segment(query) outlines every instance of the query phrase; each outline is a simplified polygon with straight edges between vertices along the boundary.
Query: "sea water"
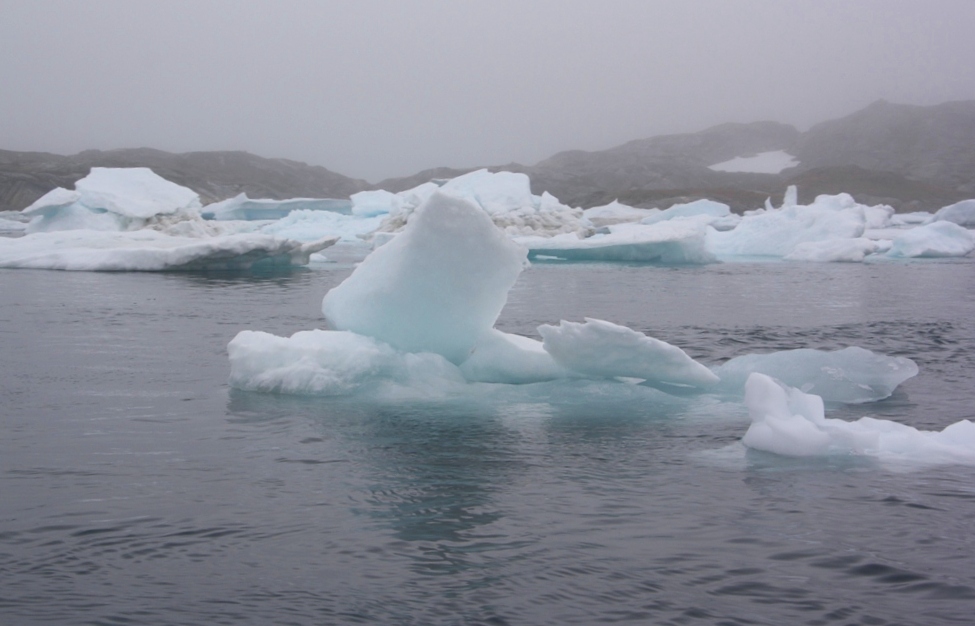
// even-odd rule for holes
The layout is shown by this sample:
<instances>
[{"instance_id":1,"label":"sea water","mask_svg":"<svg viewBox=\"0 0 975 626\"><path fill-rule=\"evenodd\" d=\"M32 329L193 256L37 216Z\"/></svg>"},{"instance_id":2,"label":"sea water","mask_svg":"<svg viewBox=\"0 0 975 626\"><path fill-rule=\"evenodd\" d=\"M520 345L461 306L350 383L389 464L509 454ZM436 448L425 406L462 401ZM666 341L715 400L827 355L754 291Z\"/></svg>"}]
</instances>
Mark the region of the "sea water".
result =
<instances>
[{"instance_id":1,"label":"sea water","mask_svg":"<svg viewBox=\"0 0 975 626\"><path fill-rule=\"evenodd\" d=\"M337 261L279 274L159 274L0 270L0 624L36 624L971 624L975 613L975 467L898 467L851 456L796 460L747 450L739 442L749 423L742 403L712 400L648 403L580 391L568 401L527 388L474 402L371 403L353 399L293 397L230 390L226 344L242 329L285 334L321 326L320 297L352 270L339 251ZM692 268L588 264L534 264L512 290L497 327L535 337L538 324L594 317L629 326L676 345L707 365L748 353L804 347L832 349L853 345L914 359L922 371L884 402L827 408L827 416L849 419L870 415L932 430L975 415L975 262L968 260L864 264L741 263Z\"/></svg>"}]
</instances>

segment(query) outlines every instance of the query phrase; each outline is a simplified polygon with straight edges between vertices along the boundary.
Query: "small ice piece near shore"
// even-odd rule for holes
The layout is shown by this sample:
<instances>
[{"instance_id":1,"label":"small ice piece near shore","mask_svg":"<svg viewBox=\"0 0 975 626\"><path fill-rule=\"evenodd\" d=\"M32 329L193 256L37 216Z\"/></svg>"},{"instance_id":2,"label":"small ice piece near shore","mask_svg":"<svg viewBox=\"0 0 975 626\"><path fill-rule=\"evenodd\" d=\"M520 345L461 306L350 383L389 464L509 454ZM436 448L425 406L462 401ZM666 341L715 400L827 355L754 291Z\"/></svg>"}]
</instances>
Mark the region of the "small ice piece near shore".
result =
<instances>
[{"instance_id":1,"label":"small ice piece near shore","mask_svg":"<svg viewBox=\"0 0 975 626\"><path fill-rule=\"evenodd\" d=\"M706 388L718 382L719 378L706 367L692 359L680 348L625 327L601 320L586 318L585 323L561 322L559 326L543 325L537 329L543 338L543 347L562 367L590 377L601 378L631 378L644 379L649 383L698 388Z\"/></svg>"},{"instance_id":2,"label":"small ice piece near shore","mask_svg":"<svg viewBox=\"0 0 975 626\"><path fill-rule=\"evenodd\" d=\"M343 283L331 290L323 300L322 311L330 327L373 337L405 352L433 352L458 365L468 358L479 338L491 330L507 299L507 293L526 264L527 250L512 242L496 227L487 213L471 202L437 191L414 213L406 230L388 243L372 252Z\"/></svg>"},{"instance_id":3,"label":"small ice piece near shore","mask_svg":"<svg viewBox=\"0 0 975 626\"><path fill-rule=\"evenodd\" d=\"M918 366L909 358L885 356L859 347L848 347L837 351L825 351L806 348L780 351L766 354L750 354L734 358L712 370L722 380L717 389L730 393L739 393L748 377L754 373L773 375L787 385L801 388L803 392L814 393L829 402L856 403L873 402L890 396L899 385L918 374Z\"/></svg>"},{"instance_id":4,"label":"small ice piece near shore","mask_svg":"<svg viewBox=\"0 0 975 626\"><path fill-rule=\"evenodd\" d=\"M961 257L970 254L975 248L975 233L950 221L936 221L931 223L905 231L894 238L892 248L887 252L888 256L901 258L936 257Z\"/></svg>"},{"instance_id":5,"label":"small ice piece near shore","mask_svg":"<svg viewBox=\"0 0 975 626\"><path fill-rule=\"evenodd\" d=\"M927 464L975 464L975 423L963 419L939 431L924 431L892 421L864 417L854 422L826 418L822 398L785 385L765 374L752 373L746 382L745 401L752 422L741 442L748 447L785 456L802 457L836 454L868 456L885 461L902 461Z\"/></svg>"}]
</instances>

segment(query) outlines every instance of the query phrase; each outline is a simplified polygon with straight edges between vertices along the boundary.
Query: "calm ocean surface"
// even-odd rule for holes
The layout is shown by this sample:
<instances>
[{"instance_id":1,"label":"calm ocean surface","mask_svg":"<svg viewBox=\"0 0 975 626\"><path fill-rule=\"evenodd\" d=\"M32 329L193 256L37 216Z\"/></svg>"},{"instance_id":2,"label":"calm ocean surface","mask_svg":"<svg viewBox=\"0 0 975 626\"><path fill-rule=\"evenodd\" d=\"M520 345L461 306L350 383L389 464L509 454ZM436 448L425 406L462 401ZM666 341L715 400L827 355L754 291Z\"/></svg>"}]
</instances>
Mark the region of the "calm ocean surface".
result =
<instances>
[{"instance_id":1,"label":"calm ocean surface","mask_svg":"<svg viewBox=\"0 0 975 626\"><path fill-rule=\"evenodd\" d=\"M245 393L229 389L226 344L242 329L286 334L321 326L320 298L352 270L339 251L338 262L276 275L84 273L0 269L0 624L416 624L925 624L975 624L975 467L894 468L859 458L789 459L745 450L737 443L749 424L742 404L704 400L648 403L583 393L567 402L527 388L477 402L387 404ZM886 401L869 405L828 407L827 416L853 419L867 414L933 430L975 414L975 259L956 261L867 264L727 264L697 268L537 264L522 275L498 324L502 330L534 336L538 324L593 317L614 321L678 345L708 365L751 352L807 347L832 349L853 345L917 360L922 372Z\"/></svg>"}]
</instances>

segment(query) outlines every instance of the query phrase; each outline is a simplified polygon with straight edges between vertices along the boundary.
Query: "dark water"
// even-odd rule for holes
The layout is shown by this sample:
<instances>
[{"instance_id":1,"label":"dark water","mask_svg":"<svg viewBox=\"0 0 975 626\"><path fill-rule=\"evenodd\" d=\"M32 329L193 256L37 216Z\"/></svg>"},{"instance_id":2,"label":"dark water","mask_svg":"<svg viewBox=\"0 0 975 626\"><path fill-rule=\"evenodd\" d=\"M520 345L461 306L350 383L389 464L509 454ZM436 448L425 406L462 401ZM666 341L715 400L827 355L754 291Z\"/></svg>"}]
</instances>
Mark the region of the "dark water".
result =
<instances>
[{"instance_id":1,"label":"dark water","mask_svg":"<svg viewBox=\"0 0 975 626\"><path fill-rule=\"evenodd\" d=\"M241 329L286 333L320 326L320 297L348 273L348 264L334 264L292 274L267 276L95 274L0 270L0 623L5 624L809 624L975 624L975 467L897 468L849 458L794 460L742 450L736 443L748 426L744 409L733 402L632 404L609 397L557 403L531 391L469 406L413 403L401 406L230 391L225 345ZM790 348L859 346L916 359L922 372L886 402L830 409L830 417L854 418L868 414L931 429L975 416L975 262L864 265L747 264L675 269L597 265L536 265L514 287L499 327L530 335L538 324L596 316L649 332L710 364L744 353Z\"/></svg>"}]
</instances>

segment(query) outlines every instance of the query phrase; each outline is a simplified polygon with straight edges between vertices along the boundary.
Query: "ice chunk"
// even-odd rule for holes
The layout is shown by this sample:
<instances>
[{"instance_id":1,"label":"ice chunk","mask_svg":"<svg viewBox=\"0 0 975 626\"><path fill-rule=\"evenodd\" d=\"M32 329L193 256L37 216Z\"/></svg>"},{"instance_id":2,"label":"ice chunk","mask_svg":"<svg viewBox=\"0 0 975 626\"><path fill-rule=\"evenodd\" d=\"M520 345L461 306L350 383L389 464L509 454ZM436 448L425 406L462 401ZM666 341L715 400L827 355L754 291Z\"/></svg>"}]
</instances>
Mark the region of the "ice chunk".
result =
<instances>
[{"instance_id":1,"label":"ice chunk","mask_svg":"<svg viewBox=\"0 0 975 626\"><path fill-rule=\"evenodd\" d=\"M887 255L894 257L908 258L923 257L959 257L967 255L975 249L975 234L963 227L949 221L937 221L905 231L893 240L893 244Z\"/></svg>"},{"instance_id":2,"label":"ice chunk","mask_svg":"<svg viewBox=\"0 0 975 626\"><path fill-rule=\"evenodd\" d=\"M332 238L305 244L258 234L242 234L212 237L183 237L168 235L152 229L134 231L106 232L87 230L70 230L46 233L37 233L14 239L0 238L0 267L89 271L149 271L215 269L245 269L259 263L265 265L307 265L310 255L332 245L338 239Z\"/></svg>"},{"instance_id":3,"label":"ice chunk","mask_svg":"<svg viewBox=\"0 0 975 626\"><path fill-rule=\"evenodd\" d=\"M751 354L734 358L713 370L721 380L719 390L738 394L751 373L773 375L786 384L817 395L830 402L856 403L872 402L890 396L898 385L918 374L918 366L908 358L881 355L859 347L849 347L836 351L824 351L804 348L763 354Z\"/></svg>"},{"instance_id":4,"label":"ice chunk","mask_svg":"<svg viewBox=\"0 0 975 626\"><path fill-rule=\"evenodd\" d=\"M250 199L245 192L235 197L207 205L201 212L205 218L220 220L280 220L294 211L317 211L347 213L351 210L351 204L349 200L308 198L295 198L283 200L265 199Z\"/></svg>"},{"instance_id":5,"label":"ice chunk","mask_svg":"<svg viewBox=\"0 0 975 626\"><path fill-rule=\"evenodd\" d=\"M536 235L549 236L561 233L575 232L589 234L593 231L592 225L585 217L582 209L569 207L560 203L555 197L545 193L538 197L531 193L529 177L525 174L508 172L492 173L486 170L478 170L447 181L440 189L443 193L464 199L486 211L497 226L510 235ZM401 207L397 210L391 210L389 218L379 230L386 232L399 230L407 223L415 206L409 198L423 198L433 191L422 186L404 193Z\"/></svg>"},{"instance_id":6,"label":"ice chunk","mask_svg":"<svg viewBox=\"0 0 975 626\"><path fill-rule=\"evenodd\" d=\"M927 223L933 220L933 216L930 212L921 211L915 212L894 214L889 221L889 226L894 227L912 226Z\"/></svg>"},{"instance_id":7,"label":"ice chunk","mask_svg":"<svg viewBox=\"0 0 975 626\"><path fill-rule=\"evenodd\" d=\"M56 188L22 211L29 215L48 215L66 206L79 203L92 210L109 212L125 217L145 220L157 215L174 213L181 210L200 208L199 197L195 192L158 176L150 168L111 168L93 167L88 175L75 183L76 192Z\"/></svg>"},{"instance_id":8,"label":"ice chunk","mask_svg":"<svg viewBox=\"0 0 975 626\"><path fill-rule=\"evenodd\" d=\"M609 226L607 234L598 234L582 239L572 233L553 237L519 237L514 240L529 248L532 259L541 256L573 261L645 262L671 265L715 263L717 259L707 250L706 220L689 218L670 220L651 225L633 224L620 224Z\"/></svg>"},{"instance_id":9,"label":"ice chunk","mask_svg":"<svg viewBox=\"0 0 975 626\"><path fill-rule=\"evenodd\" d=\"M975 227L975 199L968 199L939 209L933 216L932 221L948 221L966 227Z\"/></svg>"},{"instance_id":10,"label":"ice chunk","mask_svg":"<svg viewBox=\"0 0 975 626\"><path fill-rule=\"evenodd\" d=\"M442 388L465 382L458 369L439 355L403 353L377 340L349 332L313 330L297 332L289 338L275 336L264 332L242 331L227 345L231 367L230 384L238 389L296 394L327 395L343 395L375 389L378 385L393 384L405 387Z\"/></svg>"},{"instance_id":11,"label":"ice chunk","mask_svg":"<svg viewBox=\"0 0 975 626\"><path fill-rule=\"evenodd\" d=\"M643 219L660 213L660 209L648 209L632 207L621 203L616 199L612 203L605 205L590 208L584 210L584 216L595 226L605 226L615 224L631 222L637 222Z\"/></svg>"},{"instance_id":12,"label":"ice chunk","mask_svg":"<svg viewBox=\"0 0 975 626\"><path fill-rule=\"evenodd\" d=\"M507 293L526 264L527 251L509 240L494 225L487 213L470 202L438 191L418 208L403 233L370 254L343 283L325 295L322 311L332 329L350 331L375 338L405 352L434 352L457 364L467 359L479 338L491 330L507 298Z\"/></svg>"},{"instance_id":13,"label":"ice chunk","mask_svg":"<svg viewBox=\"0 0 975 626\"><path fill-rule=\"evenodd\" d=\"M465 378L472 382L482 382L516 384L532 383L570 377L574 375L558 364L544 348L542 342L526 337L507 333L493 329L478 340L471 356L461 364L460 368Z\"/></svg>"},{"instance_id":14,"label":"ice chunk","mask_svg":"<svg viewBox=\"0 0 975 626\"><path fill-rule=\"evenodd\" d=\"M755 373L747 379L745 400L752 423L742 440L746 446L786 456L815 456L827 454L848 454L868 456L885 461L902 461L930 464L975 464L975 424L968 420L961 420L940 431L923 431L896 422L865 417L853 422L826 418L822 399L787 386L766 375Z\"/></svg>"},{"instance_id":15,"label":"ice chunk","mask_svg":"<svg viewBox=\"0 0 975 626\"><path fill-rule=\"evenodd\" d=\"M680 348L630 329L605 321L587 318L584 323L561 322L559 326L543 325L537 328L543 339L544 349L563 367L589 377L610 378L621 377L643 379L653 386L657 384L702 388L712 385L720 380L709 369L692 359Z\"/></svg>"},{"instance_id":16,"label":"ice chunk","mask_svg":"<svg viewBox=\"0 0 975 626\"><path fill-rule=\"evenodd\" d=\"M708 166L708 169L716 171L750 173L777 174L786 169L797 166L801 163L792 155L782 150L764 152L749 156L740 156L733 159Z\"/></svg>"},{"instance_id":17,"label":"ice chunk","mask_svg":"<svg viewBox=\"0 0 975 626\"><path fill-rule=\"evenodd\" d=\"M299 241L312 241L330 236L336 236L347 242L360 242L379 227L385 216L380 215L372 217L361 217L354 215L347 215L330 211L312 210L295 210L282 219L260 227L260 232Z\"/></svg>"},{"instance_id":18,"label":"ice chunk","mask_svg":"<svg viewBox=\"0 0 975 626\"><path fill-rule=\"evenodd\" d=\"M760 256L783 257L791 253L798 244L836 239L861 238L865 229L865 219L863 207L859 205L846 193L835 196L819 195L812 205L797 205L758 212L747 212L735 230L720 232L713 229L708 232L708 248L720 258L732 256Z\"/></svg>"},{"instance_id":19,"label":"ice chunk","mask_svg":"<svg viewBox=\"0 0 975 626\"><path fill-rule=\"evenodd\" d=\"M822 241L801 243L796 245L792 252L784 257L786 260L820 262L862 262L866 256L878 252L882 246L878 241L861 237L848 239L833 239Z\"/></svg>"},{"instance_id":20,"label":"ice chunk","mask_svg":"<svg viewBox=\"0 0 975 626\"><path fill-rule=\"evenodd\" d=\"M385 214L398 213L402 207L402 200L400 196L391 192L383 190L372 190L359 192L350 196L352 203L352 214L362 217L372 217Z\"/></svg>"},{"instance_id":21,"label":"ice chunk","mask_svg":"<svg viewBox=\"0 0 975 626\"><path fill-rule=\"evenodd\" d=\"M641 220L642 224L650 225L659 222L676 218L704 216L715 220L727 217L731 214L729 206L723 203L702 199L690 203L676 204L665 210L654 214Z\"/></svg>"}]
</instances>

